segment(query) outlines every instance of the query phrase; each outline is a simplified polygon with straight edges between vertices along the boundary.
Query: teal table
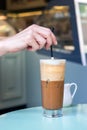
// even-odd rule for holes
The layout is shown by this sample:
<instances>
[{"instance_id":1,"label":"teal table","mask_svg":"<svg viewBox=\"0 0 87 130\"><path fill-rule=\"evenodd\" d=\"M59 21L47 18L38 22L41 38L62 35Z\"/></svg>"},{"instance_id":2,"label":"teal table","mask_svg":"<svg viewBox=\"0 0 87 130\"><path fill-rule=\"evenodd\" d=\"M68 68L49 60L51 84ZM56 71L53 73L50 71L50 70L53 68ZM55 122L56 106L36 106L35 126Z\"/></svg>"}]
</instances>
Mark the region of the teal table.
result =
<instances>
[{"instance_id":1,"label":"teal table","mask_svg":"<svg viewBox=\"0 0 87 130\"><path fill-rule=\"evenodd\" d=\"M30 108L19 110L12 112L7 113L2 115L0 115L0 130L87 130L87 105L85 104L82 105L80 104L75 106L64 108L63 109L63 116L58 118L49 118L43 117L42 113L43 111L42 112L42 107L36 107Z\"/></svg>"}]
</instances>

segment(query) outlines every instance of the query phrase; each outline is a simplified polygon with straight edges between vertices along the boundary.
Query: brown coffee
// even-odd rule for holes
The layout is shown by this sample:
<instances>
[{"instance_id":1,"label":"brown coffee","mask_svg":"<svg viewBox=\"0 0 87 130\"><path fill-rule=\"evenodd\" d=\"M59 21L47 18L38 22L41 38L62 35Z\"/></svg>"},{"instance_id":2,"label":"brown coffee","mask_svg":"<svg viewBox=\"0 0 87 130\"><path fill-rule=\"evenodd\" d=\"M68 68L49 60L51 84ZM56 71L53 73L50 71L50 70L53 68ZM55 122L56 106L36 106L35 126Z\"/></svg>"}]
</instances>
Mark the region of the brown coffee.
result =
<instances>
[{"instance_id":1,"label":"brown coffee","mask_svg":"<svg viewBox=\"0 0 87 130\"><path fill-rule=\"evenodd\" d=\"M50 81L52 82L49 81L45 82L47 81L42 81L41 83L42 97L42 104L43 108L52 110L56 110L60 108L62 108L63 100L63 95L64 85L64 81Z\"/></svg>"},{"instance_id":2,"label":"brown coffee","mask_svg":"<svg viewBox=\"0 0 87 130\"><path fill-rule=\"evenodd\" d=\"M42 98L42 104L43 108L47 109L48 110L57 110L61 108L62 108L63 104L63 95L64 85L64 81L65 65L65 60L53 60L49 59L51 60L41 60L40 63L41 80L41 84Z\"/></svg>"}]
</instances>

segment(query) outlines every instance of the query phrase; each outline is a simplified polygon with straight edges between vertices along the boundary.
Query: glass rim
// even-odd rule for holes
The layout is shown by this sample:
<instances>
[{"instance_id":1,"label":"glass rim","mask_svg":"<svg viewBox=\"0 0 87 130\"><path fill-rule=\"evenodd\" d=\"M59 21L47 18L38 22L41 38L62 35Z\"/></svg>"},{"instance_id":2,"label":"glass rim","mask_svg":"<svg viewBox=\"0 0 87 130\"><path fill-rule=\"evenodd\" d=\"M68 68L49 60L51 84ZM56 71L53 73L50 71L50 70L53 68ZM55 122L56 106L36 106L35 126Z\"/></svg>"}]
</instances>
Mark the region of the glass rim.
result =
<instances>
[{"instance_id":1,"label":"glass rim","mask_svg":"<svg viewBox=\"0 0 87 130\"><path fill-rule=\"evenodd\" d=\"M66 59L40 59L40 63L48 62L52 61L53 64L54 61L58 63L61 62L66 63Z\"/></svg>"}]
</instances>

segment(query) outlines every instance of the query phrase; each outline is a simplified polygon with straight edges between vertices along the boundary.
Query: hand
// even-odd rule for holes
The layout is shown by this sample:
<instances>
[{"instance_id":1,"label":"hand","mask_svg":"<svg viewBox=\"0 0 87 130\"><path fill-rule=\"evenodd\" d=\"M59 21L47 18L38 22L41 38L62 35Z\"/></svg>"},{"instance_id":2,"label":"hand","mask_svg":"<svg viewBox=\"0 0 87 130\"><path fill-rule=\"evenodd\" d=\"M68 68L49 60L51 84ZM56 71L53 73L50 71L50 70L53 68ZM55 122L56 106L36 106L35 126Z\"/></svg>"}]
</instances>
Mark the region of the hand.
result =
<instances>
[{"instance_id":1,"label":"hand","mask_svg":"<svg viewBox=\"0 0 87 130\"><path fill-rule=\"evenodd\" d=\"M14 52L22 50L27 48L27 49L31 51L35 51L39 49L42 49L44 46L47 50L52 44L56 45L57 43L56 37L54 35L51 31L50 29L40 26L33 24L35 25L32 25L20 32L12 37L8 38L7 43L7 48L9 52Z\"/></svg>"},{"instance_id":2,"label":"hand","mask_svg":"<svg viewBox=\"0 0 87 130\"><path fill-rule=\"evenodd\" d=\"M57 43L56 38L53 33L52 33L50 29L40 26L36 25L32 25L29 29L31 28L32 32L30 41L31 40L32 41L28 42L28 49L31 50L35 51L36 50L40 49L44 47L47 49L53 44L56 45Z\"/></svg>"}]
</instances>

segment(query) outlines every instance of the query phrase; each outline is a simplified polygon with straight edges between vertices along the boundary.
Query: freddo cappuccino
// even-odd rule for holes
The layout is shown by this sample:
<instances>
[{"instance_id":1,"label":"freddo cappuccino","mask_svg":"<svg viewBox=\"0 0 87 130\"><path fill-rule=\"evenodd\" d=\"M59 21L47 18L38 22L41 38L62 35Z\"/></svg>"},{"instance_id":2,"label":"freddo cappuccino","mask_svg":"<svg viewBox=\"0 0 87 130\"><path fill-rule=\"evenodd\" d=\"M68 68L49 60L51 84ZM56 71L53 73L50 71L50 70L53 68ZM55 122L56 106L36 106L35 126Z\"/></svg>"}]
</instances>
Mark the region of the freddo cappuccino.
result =
<instances>
[{"instance_id":1,"label":"freddo cappuccino","mask_svg":"<svg viewBox=\"0 0 87 130\"><path fill-rule=\"evenodd\" d=\"M56 110L62 108L63 104L63 95L64 85L64 81L65 65L65 60L49 59L51 60L40 60L40 64L41 80L41 84L42 100L42 104L43 108L50 110Z\"/></svg>"}]
</instances>

